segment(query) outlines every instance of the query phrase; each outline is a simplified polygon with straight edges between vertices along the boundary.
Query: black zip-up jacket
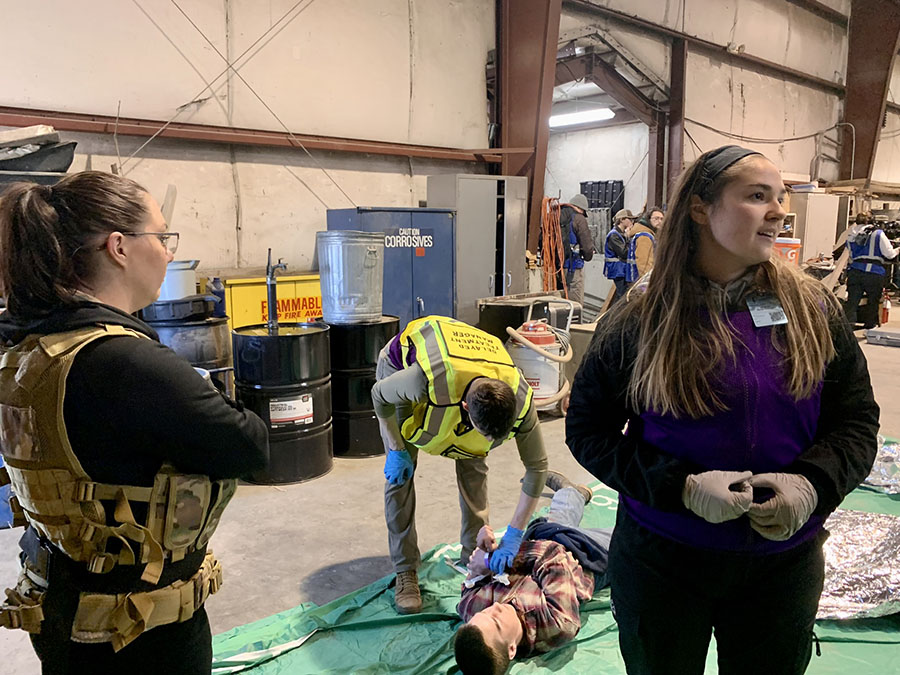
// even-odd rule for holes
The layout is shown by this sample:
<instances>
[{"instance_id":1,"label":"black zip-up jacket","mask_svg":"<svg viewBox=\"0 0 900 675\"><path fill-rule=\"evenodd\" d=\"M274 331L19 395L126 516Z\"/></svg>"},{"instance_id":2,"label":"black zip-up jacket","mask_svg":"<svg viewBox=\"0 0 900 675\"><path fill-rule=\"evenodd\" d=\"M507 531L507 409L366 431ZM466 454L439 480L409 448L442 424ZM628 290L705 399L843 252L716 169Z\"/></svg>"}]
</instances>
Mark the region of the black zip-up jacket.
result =
<instances>
[{"instance_id":1,"label":"black zip-up jacket","mask_svg":"<svg viewBox=\"0 0 900 675\"><path fill-rule=\"evenodd\" d=\"M205 474L214 480L243 477L265 466L268 441L266 425L260 418L211 388L196 372L188 362L160 343L154 329L132 316L107 305L85 301L31 321L12 317L8 311L0 315L0 339L7 345L19 344L27 335L59 333L101 324L117 324L152 337L152 341L126 336L113 336L93 341L78 353L67 378L63 412L66 429L75 455L91 479L97 482L150 487L163 462L170 462L182 473ZM104 593L150 590L193 575L202 561L206 550L200 550L175 563L167 563L156 587L139 580L144 565L118 566L106 574L88 574L83 563L76 563L62 554L53 555L53 564L69 586ZM146 507L134 503L134 514L139 523L146 518ZM107 518L112 519L113 504L106 504Z\"/></svg>"},{"instance_id":2,"label":"black zip-up jacket","mask_svg":"<svg viewBox=\"0 0 900 675\"><path fill-rule=\"evenodd\" d=\"M706 469L672 456L642 439L640 433L621 434L626 422L639 428L641 421L638 412L628 404L626 394L637 353L637 326L631 324L599 345L596 335L575 377L566 420L566 442L575 458L596 477L618 492L666 512L681 509L681 494L686 476ZM806 476L819 495L815 515L826 515L836 509L845 496L866 478L875 460L880 409L874 399L865 357L843 316L831 320L831 333L837 355L826 367L821 395L821 406L815 441L785 471Z\"/></svg>"}]
</instances>

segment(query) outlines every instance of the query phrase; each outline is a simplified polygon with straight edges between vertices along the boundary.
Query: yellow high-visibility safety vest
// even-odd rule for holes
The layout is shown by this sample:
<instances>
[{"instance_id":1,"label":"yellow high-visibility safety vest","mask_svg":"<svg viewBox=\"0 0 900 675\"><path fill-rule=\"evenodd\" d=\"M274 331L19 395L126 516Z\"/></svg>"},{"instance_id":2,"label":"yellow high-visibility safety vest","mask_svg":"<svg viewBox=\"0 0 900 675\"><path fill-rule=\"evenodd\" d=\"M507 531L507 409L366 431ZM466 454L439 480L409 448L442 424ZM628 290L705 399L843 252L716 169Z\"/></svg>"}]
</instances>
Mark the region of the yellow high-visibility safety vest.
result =
<instances>
[{"instance_id":1,"label":"yellow high-visibility safety vest","mask_svg":"<svg viewBox=\"0 0 900 675\"><path fill-rule=\"evenodd\" d=\"M424 452L456 459L468 459L485 456L493 447L514 436L530 408L533 392L499 339L467 324L448 317L428 316L409 323L399 337L403 359L406 364L410 347L415 347L415 361L425 372L428 383L428 403L415 406L412 416L403 422L402 433L406 440ZM507 438L489 441L478 431L463 424L462 401L468 387L473 380L480 377L496 379L507 383L516 395L516 421Z\"/></svg>"}]
</instances>

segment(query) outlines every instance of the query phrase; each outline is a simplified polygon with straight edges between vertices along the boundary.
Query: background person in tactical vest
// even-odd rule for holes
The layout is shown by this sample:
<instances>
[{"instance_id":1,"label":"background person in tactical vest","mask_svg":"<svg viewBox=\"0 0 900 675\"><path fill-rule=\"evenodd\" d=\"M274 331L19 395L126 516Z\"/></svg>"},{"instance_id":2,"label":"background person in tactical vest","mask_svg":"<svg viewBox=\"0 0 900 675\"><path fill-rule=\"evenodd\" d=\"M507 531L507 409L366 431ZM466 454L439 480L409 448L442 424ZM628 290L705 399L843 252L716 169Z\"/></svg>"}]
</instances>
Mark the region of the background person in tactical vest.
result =
<instances>
[{"instance_id":1,"label":"background person in tactical vest","mask_svg":"<svg viewBox=\"0 0 900 675\"><path fill-rule=\"evenodd\" d=\"M588 207L588 202L586 196L582 194L576 194L571 198L569 204L561 204L560 217L560 224L564 255L564 268L566 272L566 284L568 291L568 299L583 304L584 292L584 263L591 260L594 254L594 244L587 221L586 214Z\"/></svg>"},{"instance_id":2,"label":"background person in tactical vest","mask_svg":"<svg viewBox=\"0 0 900 675\"><path fill-rule=\"evenodd\" d=\"M633 223L634 216L628 209L622 209L613 216L613 225L606 237L604 249L605 258L604 265L604 275L614 283L615 290L613 298L610 304L625 296L630 284L626 281L627 269L627 256L628 244L627 233Z\"/></svg>"},{"instance_id":3,"label":"background person in tactical vest","mask_svg":"<svg viewBox=\"0 0 900 675\"><path fill-rule=\"evenodd\" d=\"M858 318L866 329L878 326L878 306L887 277L884 263L897 257L900 248L894 248L882 229L870 222L870 217L865 214L858 214L854 225L849 229L846 241L850 251L851 260L847 273L847 288L848 296L845 306L845 315L849 324L855 328ZM858 306L863 297L868 301L863 309Z\"/></svg>"},{"instance_id":4,"label":"background person in tactical vest","mask_svg":"<svg viewBox=\"0 0 900 675\"><path fill-rule=\"evenodd\" d=\"M421 561L415 526L415 499L414 476L419 451L455 460L461 515L461 560L465 565L475 548L478 531L489 522L486 454L509 439L514 438L525 470L520 499L497 550L491 555L490 568L497 574L509 568L519 549L526 526L538 502L546 477L548 464L530 387L513 363L500 340L469 325L448 317L430 316L413 321L384 347L379 356L372 396L386 452L384 501L391 559L396 573L395 608L403 614L420 612L422 607L417 571Z\"/></svg>"},{"instance_id":5,"label":"background person in tactical vest","mask_svg":"<svg viewBox=\"0 0 900 675\"><path fill-rule=\"evenodd\" d=\"M157 204L141 186L131 180L97 171L69 175L53 187L15 183L0 198L0 280L8 309L0 318L0 451L28 528L20 541L24 570L10 604L0 612L0 625L28 629L44 673L210 673L212 654L210 629L203 602L221 584L221 568L206 545L236 487L236 479L265 465L266 424L210 387L187 362L159 342L154 330L130 314L155 301L179 236L169 231Z\"/></svg>"}]
</instances>

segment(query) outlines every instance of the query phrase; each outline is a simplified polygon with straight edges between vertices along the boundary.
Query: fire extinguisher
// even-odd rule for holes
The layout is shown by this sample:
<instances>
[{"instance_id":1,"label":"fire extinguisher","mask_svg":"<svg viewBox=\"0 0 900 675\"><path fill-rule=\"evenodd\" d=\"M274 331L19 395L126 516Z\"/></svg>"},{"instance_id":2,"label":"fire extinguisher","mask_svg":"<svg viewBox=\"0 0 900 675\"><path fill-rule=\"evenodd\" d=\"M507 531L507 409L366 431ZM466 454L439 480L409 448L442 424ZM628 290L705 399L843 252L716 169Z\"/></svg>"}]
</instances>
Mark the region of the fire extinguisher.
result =
<instances>
[{"instance_id":1,"label":"fire extinguisher","mask_svg":"<svg viewBox=\"0 0 900 675\"><path fill-rule=\"evenodd\" d=\"M880 314L880 325L884 325L888 323L889 319L889 315L891 307L891 303L889 295L887 289L883 290L881 313Z\"/></svg>"}]
</instances>

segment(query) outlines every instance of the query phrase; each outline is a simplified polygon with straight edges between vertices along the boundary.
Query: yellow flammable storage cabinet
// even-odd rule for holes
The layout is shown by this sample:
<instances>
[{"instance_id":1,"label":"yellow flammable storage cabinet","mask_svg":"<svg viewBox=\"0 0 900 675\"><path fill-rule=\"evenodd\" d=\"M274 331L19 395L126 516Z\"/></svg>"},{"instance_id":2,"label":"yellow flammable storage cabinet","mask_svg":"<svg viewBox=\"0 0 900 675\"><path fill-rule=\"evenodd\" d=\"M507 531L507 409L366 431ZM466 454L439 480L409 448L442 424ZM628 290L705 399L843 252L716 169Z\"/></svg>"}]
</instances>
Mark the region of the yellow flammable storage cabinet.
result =
<instances>
[{"instance_id":1,"label":"yellow flammable storage cabinet","mask_svg":"<svg viewBox=\"0 0 900 675\"><path fill-rule=\"evenodd\" d=\"M278 317L279 322L292 323L311 321L322 316L320 278L318 274L277 277ZM234 278L224 280L225 289L226 309L229 319L229 324L232 329L257 324L265 324L268 318L266 279L262 277L256 278Z\"/></svg>"}]
</instances>

